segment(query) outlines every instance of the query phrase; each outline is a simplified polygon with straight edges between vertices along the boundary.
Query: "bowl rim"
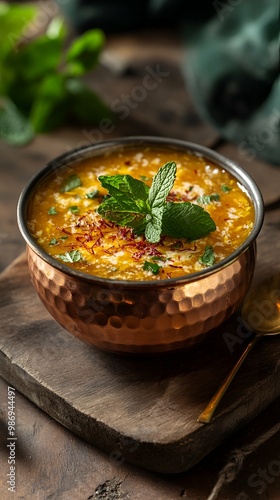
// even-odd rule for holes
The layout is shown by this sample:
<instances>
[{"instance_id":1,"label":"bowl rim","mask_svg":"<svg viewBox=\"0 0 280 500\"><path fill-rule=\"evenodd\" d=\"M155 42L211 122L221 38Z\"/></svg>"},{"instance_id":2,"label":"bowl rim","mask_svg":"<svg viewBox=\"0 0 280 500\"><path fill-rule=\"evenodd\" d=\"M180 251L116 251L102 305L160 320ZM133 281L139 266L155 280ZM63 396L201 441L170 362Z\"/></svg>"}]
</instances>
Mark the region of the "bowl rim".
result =
<instances>
[{"instance_id":1,"label":"bowl rim","mask_svg":"<svg viewBox=\"0 0 280 500\"><path fill-rule=\"evenodd\" d=\"M142 287L150 287L152 283L154 287L172 287L178 284L189 283L210 275L231 264L241 256L256 239L262 227L264 216L264 205L261 191L253 179L238 163L207 147L190 141L166 137L138 135L110 139L71 149L50 161L34 175L30 179L23 189L19 197L17 207L17 222L21 233L28 246L47 263L64 274L93 283L111 286ZM73 269L60 262L43 250L29 232L26 221L26 212L29 199L33 189L39 182L53 171L76 163L82 160L95 156L110 149L117 149L127 146L141 146L145 144L180 149L211 161L219 167L224 169L235 177L242 185L253 204L255 213L255 219L253 228L246 240L233 252L221 261L212 266L196 272L173 278L156 280L121 280L101 277Z\"/></svg>"}]
</instances>

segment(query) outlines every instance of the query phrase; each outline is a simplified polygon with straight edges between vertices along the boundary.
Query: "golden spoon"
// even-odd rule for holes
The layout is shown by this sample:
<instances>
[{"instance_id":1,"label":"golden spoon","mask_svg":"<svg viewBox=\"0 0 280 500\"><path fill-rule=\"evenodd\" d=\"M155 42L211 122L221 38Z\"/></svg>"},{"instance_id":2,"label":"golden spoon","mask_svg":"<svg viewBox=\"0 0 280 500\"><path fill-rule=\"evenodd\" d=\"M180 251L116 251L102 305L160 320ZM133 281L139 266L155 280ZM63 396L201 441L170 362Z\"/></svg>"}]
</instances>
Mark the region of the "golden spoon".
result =
<instances>
[{"instance_id":1,"label":"golden spoon","mask_svg":"<svg viewBox=\"0 0 280 500\"><path fill-rule=\"evenodd\" d=\"M276 274L271 278L263 282L257 287L252 289L247 296L242 309L242 317L245 323L249 325L255 333L254 337L247 346L245 350L220 387L208 404L197 420L202 423L209 423L218 405L234 377L249 353L259 338L266 335L275 335L280 334L280 274Z\"/></svg>"}]
</instances>

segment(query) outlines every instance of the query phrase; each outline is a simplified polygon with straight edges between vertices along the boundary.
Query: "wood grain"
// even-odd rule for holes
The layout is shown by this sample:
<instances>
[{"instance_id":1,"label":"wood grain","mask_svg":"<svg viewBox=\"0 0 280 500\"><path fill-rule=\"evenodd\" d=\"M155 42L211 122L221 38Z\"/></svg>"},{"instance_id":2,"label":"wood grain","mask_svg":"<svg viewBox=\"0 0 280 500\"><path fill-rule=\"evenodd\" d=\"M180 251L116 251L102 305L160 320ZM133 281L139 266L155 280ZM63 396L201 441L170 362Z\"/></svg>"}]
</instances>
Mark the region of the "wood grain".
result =
<instances>
[{"instance_id":1,"label":"wood grain","mask_svg":"<svg viewBox=\"0 0 280 500\"><path fill-rule=\"evenodd\" d=\"M167 356L131 358L104 353L80 342L56 324L43 307L30 283L24 256L20 256L2 275L0 282L2 327L0 357L0 374L11 384L52 417L91 443L111 454L118 453L128 461L159 472L178 472L186 470L200 460L234 431L241 428L259 413L280 394L280 343L278 338L261 340L240 371L221 404L215 418L210 425L200 424L195 420L245 345L245 341L237 341L231 354L225 341L225 334L237 335L240 328L240 320L237 315L208 337L203 343L188 351ZM271 245L278 254L280 249L279 230L279 214L269 214L259 241L259 256L255 281L267 274L267 268L272 275L280 271L280 266L270 253Z\"/></svg>"}]
</instances>

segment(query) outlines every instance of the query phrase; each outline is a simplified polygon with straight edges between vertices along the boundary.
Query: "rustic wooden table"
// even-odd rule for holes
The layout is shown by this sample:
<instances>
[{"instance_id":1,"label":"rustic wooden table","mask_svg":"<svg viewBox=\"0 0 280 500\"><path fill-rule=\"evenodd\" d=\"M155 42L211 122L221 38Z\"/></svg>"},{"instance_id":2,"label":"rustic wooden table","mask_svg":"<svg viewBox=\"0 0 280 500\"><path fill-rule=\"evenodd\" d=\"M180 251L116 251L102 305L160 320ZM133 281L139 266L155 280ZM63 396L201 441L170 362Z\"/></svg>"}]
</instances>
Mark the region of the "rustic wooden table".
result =
<instances>
[{"instance_id":1,"label":"rustic wooden table","mask_svg":"<svg viewBox=\"0 0 280 500\"><path fill-rule=\"evenodd\" d=\"M172 475L162 475L146 471L111 457L90 445L53 420L22 395L16 391L16 412L17 430L21 440L17 444L16 467L16 492L13 498L24 499L104 499L113 500L118 498L145 499L154 500L184 498L192 500L215 499L279 499L280 479L280 454L279 421L280 403L278 399L245 428L209 455L188 472ZM198 117L184 83L180 68L184 55L178 39L169 35L144 33L111 37L108 41L101 64L92 77L90 82L109 106L114 106L117 116L116 122L110 129L102 127L66 127L47 135L40 135L27 147L17 148L1 143L1 154L0 211L1 217L0 240L1 244L0 263L1 272L24 250L24 242L18 230L16 220L16 204L20 192L31 176L53 157L71 148L99 140L128 135L153 135L180 138L200 143L213 148L240 163L252 176L260 187L267 205L273 204L279 197L280 170L256 158L252 159L236 146L223 141L214 129ZM0 499L8 499L13 493L8 491L7 411L8 407L7 382L0 378L0 439L1 445L0 468ZM266 218L279 231L279 203L276 208L267 212ZM152 89L143 91L143 83L146 75L157 71L158 76ZM218 475L228 463L227 475ZM234 448L242 451L230 458ZM279 258L271 248L272 260ZM216 484L216 495L211 493Z\"/></svg>"}]
</instances>

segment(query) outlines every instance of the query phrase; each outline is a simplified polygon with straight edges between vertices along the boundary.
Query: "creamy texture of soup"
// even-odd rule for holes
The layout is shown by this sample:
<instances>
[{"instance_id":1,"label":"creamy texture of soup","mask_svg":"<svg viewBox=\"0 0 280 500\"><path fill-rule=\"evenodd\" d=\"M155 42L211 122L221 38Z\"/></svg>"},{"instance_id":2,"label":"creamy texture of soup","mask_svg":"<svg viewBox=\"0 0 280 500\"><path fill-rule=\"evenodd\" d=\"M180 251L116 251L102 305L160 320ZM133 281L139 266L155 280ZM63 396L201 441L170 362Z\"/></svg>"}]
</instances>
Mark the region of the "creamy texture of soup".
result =
<instances>
[{"instance_id":1,"label":"creamy texture of soup","mask_svg":"<svg viewBox=\"0 0 280 500\"><path fill-rule=\"evenodd\" d=\"M207 266L207 259L202 259L207 249L212 251L212 263L217 263L227 257L243 243L250 233L254 222L254 208L246 191L232 175L204 158L184 152L149 146L141 149L127 148L87 159L53 173L41 181L33 193L28 208L28 226L31 233L41 247L58 261L85 273L111 279L140 281L147 280L169 279L200 271ZM177 202L186 201L201 205L210 214L216 225L216 230L201 239L190 241L163 236L158 243L149 243L143 235L137 237L131 228L119 226L101 217L96 210L108 193L100 184L98 177L102 175L128 174L150 186L153 178L160 167L170 161L176 162L177 170L175 183L166 200Z\"/></svg>"}]
</instances>

